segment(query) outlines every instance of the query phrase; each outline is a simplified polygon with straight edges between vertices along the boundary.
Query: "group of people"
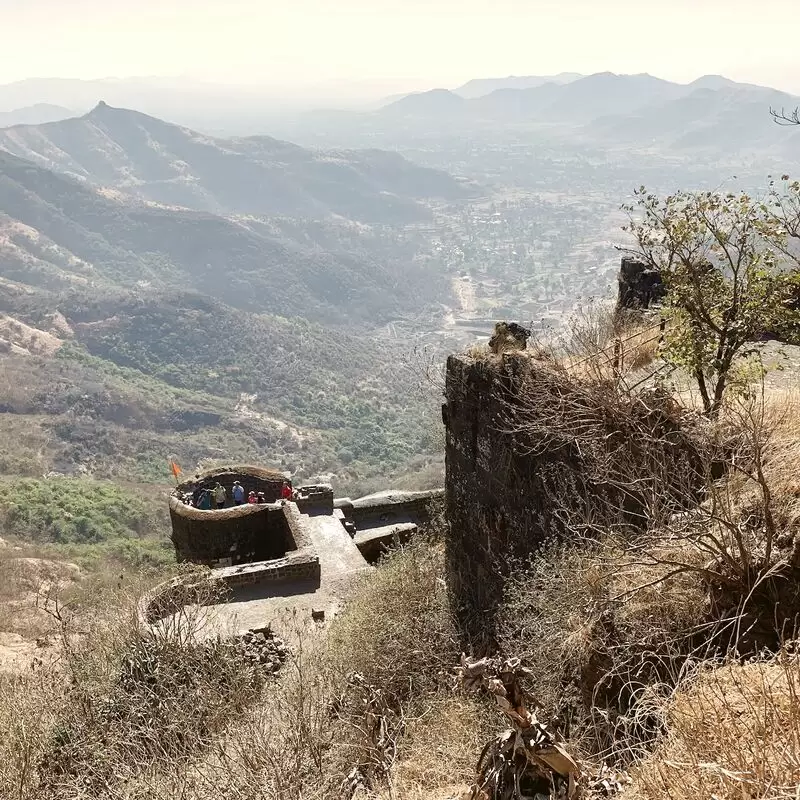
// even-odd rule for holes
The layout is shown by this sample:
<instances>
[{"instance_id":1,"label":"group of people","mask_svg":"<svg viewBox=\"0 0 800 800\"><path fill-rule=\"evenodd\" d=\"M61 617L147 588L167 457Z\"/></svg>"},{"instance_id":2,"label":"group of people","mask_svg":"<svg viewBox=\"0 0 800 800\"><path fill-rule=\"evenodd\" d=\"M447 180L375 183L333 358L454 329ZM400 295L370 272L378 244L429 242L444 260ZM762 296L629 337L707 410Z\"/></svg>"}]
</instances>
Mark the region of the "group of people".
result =
<instances>
[{"instance_id":1,"label":"group of people","mask_svg":"<svg viewBox=\"0 0 800 800\"><path fill-rule=\"evenodd\" d=\"M218 480L213 487L205 488L199 485L195 487L194 491L184 495L184 503L202 510L224 509L227 505L228 493L224 486ZM232 506L237 506L247 504L264 504L268 502L263 491L250 491L246 498L244 489L238 480L233 483L231 491ZM294 492L290 481L284 481L280 491L280 500L293 500Z\"/></svg>"}]
</instances>

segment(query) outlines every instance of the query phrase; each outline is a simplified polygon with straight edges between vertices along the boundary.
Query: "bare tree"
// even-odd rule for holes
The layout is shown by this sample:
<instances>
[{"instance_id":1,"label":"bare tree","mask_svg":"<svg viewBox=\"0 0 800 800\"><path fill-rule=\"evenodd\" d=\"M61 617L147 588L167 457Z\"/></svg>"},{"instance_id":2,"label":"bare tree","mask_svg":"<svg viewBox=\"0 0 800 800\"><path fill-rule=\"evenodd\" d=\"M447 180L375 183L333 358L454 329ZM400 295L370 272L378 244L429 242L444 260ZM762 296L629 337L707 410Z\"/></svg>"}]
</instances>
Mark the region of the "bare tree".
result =
<instances>
[{"instance_id":1,"label":"bare tree","mask_svg":"<svg viewBox=\"0 0 800 800\"><path fill-rule=\"evenodd\" d=\"M800 107L788 111L782 107L780 111L771 107L770 110L770 114L776 123L783 126L792 125L800 125Z\"/></svg>"}]
</instances>

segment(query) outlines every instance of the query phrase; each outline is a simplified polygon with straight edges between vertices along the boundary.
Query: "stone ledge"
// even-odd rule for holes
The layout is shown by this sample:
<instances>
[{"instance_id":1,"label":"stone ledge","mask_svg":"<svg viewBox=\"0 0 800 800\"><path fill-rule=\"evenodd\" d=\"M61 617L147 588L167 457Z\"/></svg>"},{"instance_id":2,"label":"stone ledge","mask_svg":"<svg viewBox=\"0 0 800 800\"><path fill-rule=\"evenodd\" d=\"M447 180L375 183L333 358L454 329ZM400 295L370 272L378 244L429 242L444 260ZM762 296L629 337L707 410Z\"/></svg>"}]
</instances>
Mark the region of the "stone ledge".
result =
<instances>
[{"instance_id":1,"label":"stone ledge","mask_svg":"<svg viewBox=\"0 0 800 800\"><path fill-rule=\"evenodd\" d=\"M293 552L282 558L261 562L257 562L222 568L208 569L204 573L172 578L159 584L141 598L137 609L138 617L143 624L150 625L177 612L185 606L207 599L216 589L222 594L227 590L243 586L264 583L274 584L284 581L320 581L321 571L318 555L311 549Z\"/></svg>"},{"instance_id":2,"label":"stone ledge","mask_svg":"<svg viewBox=\"0 0 800 800\"><path fill-rule=\"evenodd\" d=\"M265 582L278 582L286 580L313 579L319 579L321 575L321 570L318 556L314 553L297 551L282 558L269 561L244 564L214 570L228 588Z\"/></svg>"}]
</instances>

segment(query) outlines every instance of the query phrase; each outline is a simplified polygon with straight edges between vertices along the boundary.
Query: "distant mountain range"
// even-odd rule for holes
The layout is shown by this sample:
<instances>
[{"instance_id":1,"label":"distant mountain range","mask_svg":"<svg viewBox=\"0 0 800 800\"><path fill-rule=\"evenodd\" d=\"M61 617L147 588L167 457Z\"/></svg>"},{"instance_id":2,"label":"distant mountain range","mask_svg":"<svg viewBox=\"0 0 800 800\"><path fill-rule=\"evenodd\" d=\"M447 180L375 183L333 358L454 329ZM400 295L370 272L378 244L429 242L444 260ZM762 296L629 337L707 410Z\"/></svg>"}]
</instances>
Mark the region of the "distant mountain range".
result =
<instances>
[{"instance_id":1,"label":"distant mountain range","mask_svg":"<svg viewBox=\"0 0 800 800\"><path fill-rule=\"evenodd\" d=\"M428 211L417 201L429 198L451 200L467 196L470 190L445 173L416 166L397 154L377 150L359 151L315 152L265 136L221 140L133 111L118 109L103 103L84 116L41 125L19 126L0 130L0 149L47 168L103 186L112 187L163 205L180 206L218 214L282 215L316 220L334 215L363 222L398 224L426 218Z\"/></svg>"},{"instance_id":2,"label":"distant mountain range","mask_svg":"<svg viewBox=\"0 0 800 800\"><path fill-rule=\"evenodd\" d=\"M613 114L632 113L647 107L655 107L687 97L698 91L731 92L748 92L752 98L791 103L800 100L777 90L734 82L719 76L706 76L686 85L663 80L646 74L622 75L606 72L583 77L575 76L570 79L523 78L497 81L498 86L487 92L480 91L480 86L489 87L493 82L472 81L466 87L478 85L478 90L466 94L461 90L439 89L408 95L389 104L382 109L383 114L405 116L444 116L453 115L489 119L532 120L548 122L586 121Z\"/></svg>"},{"instance_id":3,"label":"distant mountain range","mask_svg":"<svg viewBox=\"0 0 800 800\"><path fill-rule=\"evenodd\" d=\"M504 85L485 94L464 96L458 91L440 89L406 96L387 105L378 112L386 125L414 121L419 125L443 127L452 126L534 124L552 126L593 145L654 146L678 151L712 149L730 154L745 151L771 152L778 157L797 157L800 131L778 130L769 115L770 107L791 109L800 105L800 98L774 89L731 81L721 76L709 75L685 85L663 80L646 74L622 75L606 72L569 80L542 82L527 88ZM538 82L538 78L510 80Z\"/></svg>"},{"instance_id":4,"label":"distant mountain range","mask_svg":"<svg viewBox=\"0 0 800 800\"><path fill-rule=\"evenodd\" d=\"M61 120L74 116L75 112L61 106L44 103L20 108L5 112L0 111L0 128L18 125L34 125Z\"/></svg>"},{"instance_id":5,"label":"distant mountain range","mask_svg":"<svg viewBox=\"0 0 800 800\"><path fill-rule=\"evenodd\" d=\"M563 72L556 75L544 76L511 76L503 78L474 79L453 90L454 93L466 99L472 99L484 96L498 90L509 89L528 89L537 87L548 83L561 84L569 83L584 77L579 73Z\"/></svg>"},{"instance_id":6,"label":"distant mountain range","mask_svg":"<svg viewBox=\"0 0 800 800\"><path fill-rule=\"evenodd\" d=\"M415 80L371 80L351 81L321 80L315 85L289 85L277 80L271 85L258 85L245 78L245 83L227 85L183 77L129 77L85 80L66 78L33 78L0 85L0 114L39 103L71 109L70 117L86 113L102 100L115 107L131 108L211 134L226 136L255 134L270 130L274 121L286 115L320 108L373 109L380 107L388 94L405 94L421 85ZM0 125L49 121L42 119L11 120Z\"/></svg>"}]
</instances>

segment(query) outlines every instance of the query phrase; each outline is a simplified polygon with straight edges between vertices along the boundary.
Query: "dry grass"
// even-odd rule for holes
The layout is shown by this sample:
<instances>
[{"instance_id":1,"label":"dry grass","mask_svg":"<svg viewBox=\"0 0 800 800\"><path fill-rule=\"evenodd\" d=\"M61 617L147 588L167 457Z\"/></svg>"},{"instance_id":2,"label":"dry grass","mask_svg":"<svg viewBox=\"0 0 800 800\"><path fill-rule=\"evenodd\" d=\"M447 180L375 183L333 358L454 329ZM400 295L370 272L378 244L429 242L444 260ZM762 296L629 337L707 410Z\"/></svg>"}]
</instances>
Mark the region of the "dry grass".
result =
<instances>
[{"instance_id":1,"label":"dry grass","mask_svg":"<svg viewBox=\"0 0 800 800\"><path fill-rule=\"evenodd\" d=\"M366 681L399 699L438 689L459 660L458 632L450 611L444 576L445 572L443 546L419 541L392 554L375 575L368 576L347 604L345 612L331 629L328 642L328 658L333 668L343 674L358 672Z\"/></svg>"},{"instance_id":2,"label":"dry grass","mask_svg":"<svg viewBox=\"0 0 800 800\"><path fill-rule=\"evenodd\" d=\"M617 315L613 304L606 302L593 302L575 312L567 322L564 329L549 346L553 354L567 371L576 378L598 381L620 380L649 366L656 360L661 340L660 322L657 318L630 316L621 318Z\"/></svg>"},{"instance_id":3,"label":"dry grass","mask_svg":"<svg viewBox=\"0 0 800 800\"><path fill-rule=\"evenodd\" d=\"M628 761L657 734L658 721L651 714L652 697L668 692L678 680L692 645L692 637L705 621L708 608L704 586L698 574L690 571L670 576L671 568L655 561L644 562L640 550L631 550L625 540L610 536L599 543L578 548L573 545L550 548L539 554L527 569L519 569L509 581L500 626L503 651L521 658L535 673L532 689L546 715L556 716L573 746L587 758L599 754ZM663 542L653 551L664 557L675 555L675 545Z\"/></svg>"},{"instance_id":4,"label":"dry grass","mask_svg":"<svg viewBox=\"0 0 800 800\"><path fill-rule=\"evenodd\" d=\"M668 733L655 752L635 770L633 787L626 796L630 798L693 800L699 798L785 800L796 798L800 779L800 663L797 656L784 651L775 658L746 664L730 663L718 668L708 667L680 688L667 706Z\"/></svg>"},{"instance_id":5,"label":"dry grass","mask_svg":"<svg viewBox=\"0 0 800 800\"><path fill-rule=\"evenodd\" d=\"M585 354L579 350L562 361L567 372L577 378L599 381L619 380L635 374L654 364L657 358L661 338L658 325L642 323L619 331L598 349Z\"/></svg>"},{"instance_id":6,"label":"dry grass","mask_svg":"<svg viewBox=\"0 0 800 800\"><path fill-rule=\"evenodd\" d=\"M366 793L392 792L392 797L422 798L461 779L468 781L486 731L478 703L453 694L449 673L459 657L443 584L443 558L440 546L423 541L394 554L359 587L344 612L332 625L328 639L310 635L299 619L292 654L277 680L266 683L223 642L199 638L205 629L205 611L191 607L169 623L142 630L135 612L137 595L106 587L60 613L63 638L60 662L0 680L0 797L21 800L87 800L101 797L113 800L321 800L350 796L355 773ZM386 731L387 743L375 737L375 731Z\"/></svg>"},{"instance_id":7,"label":"dry grass","mask_svg":"<svg viewBox=\"0 0 800 800\"><path fill-rule=\"evenodd\" d=\"M128 797L126 788L140 778L200 753L257 695L260 675L223 641L207 644L195 640L196 620L186 614L172 626L145 631L141 628L135 612L135 596L108 592L88 599L81 614L53 604L51 608L60 629L59 660L23 674L0 679L0 784L0 796L28 800L57 798Z\"/></svg>"},{"instance_id":8,"label":"dry grass","mask_svg":"<svg viewBox=\"0 0 800 800\"><path fill-rule=\"evenodd\" d=\"M637 533L608 531L604 536L584 537L578 526L569 544L547 548L510 577L501 618L501 643L506 653L520 656L535 672L533 689L547 712L556 714L573 745L586 756L600 755L618 764L630 764L647 754L665 727L665 702L679 685L686 692L686 679L704 659L723 657L729 648L746 655L775 648L795 634L798 615L797 573L800 562L800 485L796 473L800 444L800 399L792 393L753 394L729 403L719 424L720 442L712 452L730 453L729 472L723 477L712 477L711 465L702 503L689 505L680 513L654 516L649 527ZM703 702L693 696L684 703L696 725L725 719L727 699L718 687L722 673L715 673L717 684L707 682ZM797 660L781 662L782 684L775 663L749 667L745 675L759 677L764 691L780 683L789 694L796 692L787 683L797 671ZM721 729L735 755L740 734L729 725ZM648 797L670 796L664 788L679 777L673 775ZM710 797L707 786L674 797ZM743 677L737 690L756 708L756 696L747 692ZM677 700L670 706L672 718L682 711ZM773 736L776 754L786 744ZM729 667L728 684L739 674ZM762 796L740 792L736 797ZM773 734L762 726L764 737Z\"/></svg>"},{"instance_id":9,"label":"dry grass","mask_svg":"<svg viewBox=\"0 0 800 800\"><path fill-rule=\"evenodd\" d=\"M433 798L450 798L461 795L473 781L477 756L494 731L491 725L493 717L482 704L471 698L444 695L428 700L422 704L418 714L408 720L391 775L391 794L386 790L376 795L383 800L429 800Z\"/></svg>"},{"instance_id":10,"label":"dry grass","mask_svg":"<svg viewBox=\"0 0 800 800\"><path fill-rule=\"evenodd\" d=\"M478 754L499 721L480 701L453 692L452 669L459 660L459 632L450 611L441 544L424 538L395 553L361 583L323 640L298 628L293 654L277 681L264 684L222 644L199 644L203 613L193 611L151 637L132 615L134 597L109 586L92 586L66 623L62 662L0 681L0 797L18 800L145 800L348 800L355 785L362 796L391 800L456 797L470 783ZM707 550L659 516L660 526L636 536L620 530L547 548L512 574L500 622L501 644L508 655L520 655L535 672L534 692L547 713L555 715L573 748L587 758L601 754L626 765L642 757L630 798L789 798L800 780L800 664L796 655L703 669L690 681L686 676L705 655L710 614ZM764 463L782 530L792 530L798 515L798 483L793 473L800 433L800 396L769 396L763 407ZM724 482L733 523L751 520L743 541L756 553L762 543L752 482L738 475ZM792 549L781 546L776 558L787 558Z\"/></svg>"}]
</instances>

